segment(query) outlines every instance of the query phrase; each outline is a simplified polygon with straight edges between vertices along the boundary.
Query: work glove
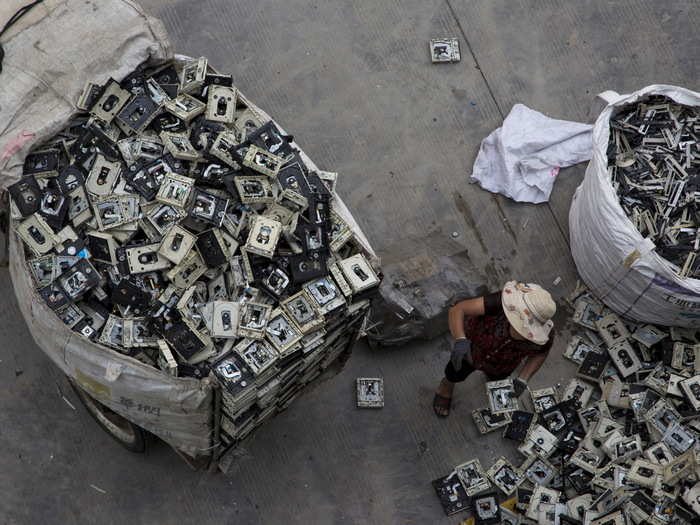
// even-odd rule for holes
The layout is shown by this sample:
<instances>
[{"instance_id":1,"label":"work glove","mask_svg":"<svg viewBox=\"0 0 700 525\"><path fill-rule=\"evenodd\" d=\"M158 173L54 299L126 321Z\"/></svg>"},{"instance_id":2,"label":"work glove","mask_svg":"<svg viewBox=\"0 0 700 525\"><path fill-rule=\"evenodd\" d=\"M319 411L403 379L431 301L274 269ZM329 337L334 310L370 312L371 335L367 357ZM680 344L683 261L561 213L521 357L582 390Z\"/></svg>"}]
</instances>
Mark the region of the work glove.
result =
<instances>
[{"instance_id":1,"label":"work glove","mask_svg":"<svg viewBox=\"0 0 700 525\"><path fill-rule=\"evenodd\" d=\"M514 390L513 397L519 398L525 390L527 387L527 382L521 378L517 378L513 380L513 384Z\"/></svg>"},{"instance_id":2,"label":"work glove","mask_svg":"<svg viewBox=\"0 0 700 525\"><path fill-rule=\"evenodd\" d=\"M462 367L465 357L470 364L472 360L471 355L471 340L464 338L462 338L455 341L450 358L455 371L459 371Z\"/></svg>"}]
</instances>

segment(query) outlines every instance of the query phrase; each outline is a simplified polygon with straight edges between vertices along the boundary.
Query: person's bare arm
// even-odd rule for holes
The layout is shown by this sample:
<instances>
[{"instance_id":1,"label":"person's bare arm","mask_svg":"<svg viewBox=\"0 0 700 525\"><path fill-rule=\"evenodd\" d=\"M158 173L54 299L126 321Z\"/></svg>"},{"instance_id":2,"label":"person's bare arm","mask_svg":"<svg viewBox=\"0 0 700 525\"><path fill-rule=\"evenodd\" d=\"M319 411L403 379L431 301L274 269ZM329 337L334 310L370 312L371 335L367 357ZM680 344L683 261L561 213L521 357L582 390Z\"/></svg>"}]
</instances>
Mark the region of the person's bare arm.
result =
<instances>
[{"instance_id":1,"label":"person's bare arm","mask_svg":"<svg viewBox=\"0 0 700 525\"><path fill-rule=\"evenodd\" d=\"M546 353L528 356L518 376L518 377L526 382L528 382L533 375L540 369L542 365L545 361L548 355L548 352L544 352Z\"/></svg>"},{"instance_id":2,"label":"person's bare arm","mask_svg":"<svg viewBox=\"0 0 700 525\"><path fill-rule=\"evenodd\" d=\"M465 317L472 316L480 316L485 314L484 300L483 296L478 298L468 299L460 302L451 307L448 312L448 321L450 332L454 340L465 338L464 323Z\"/></svg>"}]
</instances>

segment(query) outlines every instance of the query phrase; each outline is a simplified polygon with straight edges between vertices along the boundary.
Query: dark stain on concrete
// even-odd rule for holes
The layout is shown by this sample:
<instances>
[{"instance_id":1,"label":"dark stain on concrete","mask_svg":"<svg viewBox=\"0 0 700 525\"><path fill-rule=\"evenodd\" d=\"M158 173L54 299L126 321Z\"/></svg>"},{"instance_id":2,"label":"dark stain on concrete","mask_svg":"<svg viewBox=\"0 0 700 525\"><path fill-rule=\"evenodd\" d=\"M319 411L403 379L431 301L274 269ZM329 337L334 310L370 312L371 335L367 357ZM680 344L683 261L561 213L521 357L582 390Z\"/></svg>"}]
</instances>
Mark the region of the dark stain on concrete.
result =
<instances>
[{"instance_id":1,"label":"dark stain on concrete","mask_svg":"<svg viewBox=\"0 0 700 525\"><path fill-rule=\"evenodd\" d=\"M515 244L518 244L518 240L516 235L508 219L504 212L500 198L494 194L494 201L498 209L499 215L506 230L514 240Z\"/></svg>"},{"instance_id":2,"label":"dark stain on concrete","mask_svg":"<svg viewBox=\"0 0 700 525\"><path fill-rule=\"evenodd\" d=\"M477 239L484 252L488 252L486 246L469 207L463 197L459 192L455 191L453 194L455 205L457 209L460 213L468 226Z\"/></svg>"},{"instance_id":3,"label":"dark stain on concrete","mask_svg":"<svg viewBox=\"0 0 700 525\"><path fill-rule=\"evenodd\" d=\"M472 263L468 250L466 250L466 249L456 253L451 257L459 259L460 258L464 258L467 262Z\"/></svg>"}]
</instances>

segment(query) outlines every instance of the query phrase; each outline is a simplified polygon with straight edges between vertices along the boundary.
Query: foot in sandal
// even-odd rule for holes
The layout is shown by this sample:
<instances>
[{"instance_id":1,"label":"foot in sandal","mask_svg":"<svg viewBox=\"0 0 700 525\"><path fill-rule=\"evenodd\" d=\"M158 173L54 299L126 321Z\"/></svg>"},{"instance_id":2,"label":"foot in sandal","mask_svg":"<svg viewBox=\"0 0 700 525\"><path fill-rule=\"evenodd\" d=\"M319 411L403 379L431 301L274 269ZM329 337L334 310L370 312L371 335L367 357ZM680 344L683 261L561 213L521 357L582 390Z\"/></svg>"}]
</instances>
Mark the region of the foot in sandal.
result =
<instances>
[{"instance_id":1,"label":"foot in sandal","mask_svg":"<svg viewBox=\"0 0 700 525\"><path fill-rule=\"evenodd\" d=\"M440 417L447 417L449 414L454 386L454 383L452 383L443 378L435 394L433 401L433 408L436 414Z\"/></svg>"}]
</instances>

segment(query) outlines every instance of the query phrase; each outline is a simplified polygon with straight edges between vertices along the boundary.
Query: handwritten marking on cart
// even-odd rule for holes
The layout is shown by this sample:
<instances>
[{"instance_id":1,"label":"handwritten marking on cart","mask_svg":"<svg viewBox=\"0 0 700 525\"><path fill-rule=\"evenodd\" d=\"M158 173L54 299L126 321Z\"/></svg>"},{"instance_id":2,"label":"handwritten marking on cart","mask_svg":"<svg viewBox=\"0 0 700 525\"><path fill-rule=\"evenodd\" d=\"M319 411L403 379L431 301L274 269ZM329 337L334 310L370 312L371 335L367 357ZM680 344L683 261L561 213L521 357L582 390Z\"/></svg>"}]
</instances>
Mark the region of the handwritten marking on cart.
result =
<instances>
[{"instance_id":1,"label":"handwritten marking on cart","mask_svg":"<svg viewBox=\"0 0 700 525\"><path fill-rule=\"evenodd\" d=\"M121 395L119 402L129 410L134 409L141 412L158 417L160 416L160 407L155 407L145 404L139 403L132 399Z\"/></svg>"}]
</instances>

